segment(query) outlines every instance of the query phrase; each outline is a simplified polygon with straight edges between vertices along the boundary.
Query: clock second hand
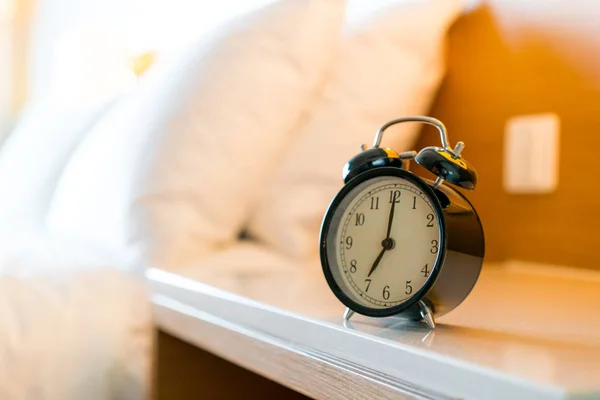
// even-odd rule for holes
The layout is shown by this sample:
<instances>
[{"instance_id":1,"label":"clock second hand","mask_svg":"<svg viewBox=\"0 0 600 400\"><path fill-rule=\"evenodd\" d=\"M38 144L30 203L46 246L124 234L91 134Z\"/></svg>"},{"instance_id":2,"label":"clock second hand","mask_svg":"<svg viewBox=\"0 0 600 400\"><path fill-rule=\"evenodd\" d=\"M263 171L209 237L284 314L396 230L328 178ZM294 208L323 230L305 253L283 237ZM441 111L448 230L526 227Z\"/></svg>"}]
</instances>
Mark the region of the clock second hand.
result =
<instances>
[{"instance_id":1,"label":"clock second hand","mask_svg":"<svg viewBox=\"0 0 600 400\"><path fill-rule=\"evenodd\" d=\"M388 220L387 234L385 239L382 242L382 246L383 248L373 264L367 276L369 278L378 266L386 251L392 249L394 245L393 241L390 237L391 231L394 215L396 201L395 201L397 197L393 196L392 203Z\"/></svg>"}]
</instances>

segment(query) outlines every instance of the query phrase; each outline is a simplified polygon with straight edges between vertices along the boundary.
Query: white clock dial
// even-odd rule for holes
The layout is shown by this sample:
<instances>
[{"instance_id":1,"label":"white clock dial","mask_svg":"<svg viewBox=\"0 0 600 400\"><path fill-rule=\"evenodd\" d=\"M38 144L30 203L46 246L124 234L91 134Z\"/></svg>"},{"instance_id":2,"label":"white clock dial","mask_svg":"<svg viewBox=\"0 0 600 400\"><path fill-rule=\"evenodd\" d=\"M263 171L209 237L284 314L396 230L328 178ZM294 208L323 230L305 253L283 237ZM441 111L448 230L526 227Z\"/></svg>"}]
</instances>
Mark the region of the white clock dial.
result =
<instances>
[{"instance_id":1,"label":"white clock dial","mask_svg":"<svg viewBox=\"0 0 600 400\"><path fill-rule=\"evenodd\" d=\"M334 273L342 290L357 303L370 308L389 308L405 302L413 296L425 285L437 263L441 245L441 235L438 217L431 200L416 184L403 178L392 176L382 176L365 181L349 192L336 213L332 228L335 240L335 254Z\"/></svg>"}]
</instances>

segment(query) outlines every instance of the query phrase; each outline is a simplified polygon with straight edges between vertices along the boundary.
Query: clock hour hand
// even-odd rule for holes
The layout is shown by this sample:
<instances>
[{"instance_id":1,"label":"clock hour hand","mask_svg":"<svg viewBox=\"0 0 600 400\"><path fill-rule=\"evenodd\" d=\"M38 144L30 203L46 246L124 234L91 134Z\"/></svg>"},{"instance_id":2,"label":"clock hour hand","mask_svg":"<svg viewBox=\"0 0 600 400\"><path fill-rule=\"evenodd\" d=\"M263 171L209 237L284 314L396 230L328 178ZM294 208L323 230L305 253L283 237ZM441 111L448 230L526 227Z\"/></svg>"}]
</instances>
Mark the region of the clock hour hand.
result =
<instances>
[{"instance_id":1,"label":"clock hour hand","mask_svg":"<svg viewBox=\"0 0 600 400\"><path fill-rule=\"evenodd\" d=\"M372 276L371 275L375 270L379 264L384 254L387 250L388 249L384 247L376 259L371 268L367 276L368 277Z\"/></svg>"}]
</instances>

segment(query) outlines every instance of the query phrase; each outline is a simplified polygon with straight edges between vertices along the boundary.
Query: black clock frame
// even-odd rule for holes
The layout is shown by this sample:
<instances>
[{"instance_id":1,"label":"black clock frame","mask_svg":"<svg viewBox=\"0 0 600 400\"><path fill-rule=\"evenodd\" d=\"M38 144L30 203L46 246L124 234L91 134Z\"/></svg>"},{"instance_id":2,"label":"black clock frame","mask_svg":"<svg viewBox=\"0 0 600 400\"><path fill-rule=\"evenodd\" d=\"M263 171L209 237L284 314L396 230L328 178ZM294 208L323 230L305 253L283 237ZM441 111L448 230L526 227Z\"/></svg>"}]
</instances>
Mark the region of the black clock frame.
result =
<instances>
[{"instance_id":1,"label":"black clock frame","mask_svg":"<svg viewBox=\"0 0 600 400\"><path fill-rule=\"evenodd\" d=\"M483 230L480 219L469 201L459 192L445 185L433 189L433 184L402 168L385 166L386 167L372 167L351 179L334 198L328 208L321 227L320 240L320 255L323 271L328 284L335 296L347 307L360 314L372 317L385 317L393 315L402 314L412 319L420 319L421 315L417 302L424 300L437 316L445 314L460 304L467 296L476 282L481 269L485 248ZM387 176L398 177L410 181L422 190L431 200L440 229L440 240L438 256L427 281L413 296L398 305L387 308L373 308L357 303L341 289L332 271L328 255L327 239L333 219L340 204L353 189L364 182L374 178ZM442 276L439 289L436 285Z\"/></svg>"}]
</instances>

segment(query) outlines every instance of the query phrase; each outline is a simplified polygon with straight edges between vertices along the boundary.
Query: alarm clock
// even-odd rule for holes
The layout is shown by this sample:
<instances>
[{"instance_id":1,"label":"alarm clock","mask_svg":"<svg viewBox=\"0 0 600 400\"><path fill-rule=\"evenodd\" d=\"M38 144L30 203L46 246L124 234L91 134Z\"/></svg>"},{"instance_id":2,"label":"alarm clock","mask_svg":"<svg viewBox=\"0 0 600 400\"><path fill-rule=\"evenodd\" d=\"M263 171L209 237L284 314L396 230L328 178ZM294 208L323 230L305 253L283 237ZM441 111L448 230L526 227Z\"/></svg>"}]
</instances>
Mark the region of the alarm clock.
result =
<instances>
[{"instance_id":1,"label":"alarm clock","mask_svg":"<svg viewBox=\"0 0 600 400\"><path fill-rule=\"evenodd\" d=\"M476 189L477 171L461 155L465 143L460 142L452 149L449 144L446 129L442 122L431 117L418 116L393 119L378 129L372 149L362 145L362 152L352 158L343 168L344 186L332 201L324 217L320 235L320 255L323 271L329 286L337 298L347 307L344 318L347 322L355 312L370 317L385 317L395 315L413 320L424 320L431 329L435 328L435 317L443 315L454 309L468 296L479 276L485 252L484 234L481 222L473 206L465 196L454 187L469 190ZM440 133L441 147L427 147L418 152L412 151L399 153L391 149L379 147L386 128L405 122L419 122L435 126ZM433 182L408 171L409 160L413 160L437 176Z\"/></svg>"}]
</instances>

